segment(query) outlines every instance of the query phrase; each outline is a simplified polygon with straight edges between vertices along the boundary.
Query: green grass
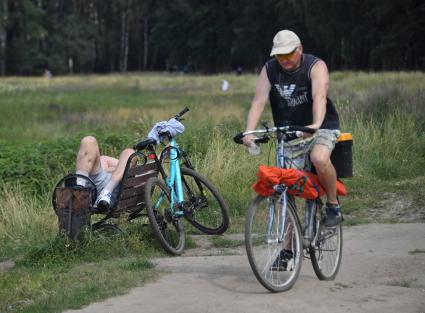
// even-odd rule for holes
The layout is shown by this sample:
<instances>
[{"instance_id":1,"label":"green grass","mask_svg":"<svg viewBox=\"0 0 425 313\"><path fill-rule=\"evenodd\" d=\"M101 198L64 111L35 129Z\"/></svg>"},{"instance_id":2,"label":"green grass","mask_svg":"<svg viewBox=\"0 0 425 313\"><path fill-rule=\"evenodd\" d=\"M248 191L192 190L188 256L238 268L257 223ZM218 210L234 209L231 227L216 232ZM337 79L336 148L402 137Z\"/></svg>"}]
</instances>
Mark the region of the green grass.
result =
<instances>
[{"instance_id":1,"label":"green grass","mask_svg":"<svg viewBox=\"0 0 425 313\"><path fill-rule=\"evenodd\" d=\"M1 274L0 305L2 310L9 308L8 312L56 312L61 311L65 308L75 309L91 302L127 292L132 287L143 284L153 279L157 274L153 269L153 265L147 259L136 257L124 257L115 259L99 260L94 263L88 263L48 265L43 267L34 265L20 266Z\"/></svg>"},{"instance_id":2,"label":"green grass","mask_svg":"<svg viewBox=\"0 0 425 313\"><path fill-rule=\"evenodd\" d=\"M0 261L12 258L17 264L13 269L0 273L0 311L11 304L9 312L51 312L78 307L86 303L124 292L133 286L139 285L157 275L149 262L152 256L165 255L147 227L141 227L142 221L120 222L126 235L109 240L88 233L82 242L70 243L57 236L57 219L50 205L51 192L57 181L67 173L74 171L74 164L80 138L85 135L96 135L101 146L102 153L117 156L123 148L131 146L146 135L155 122L169 118L186 105L191 109L185 117L185 134L177 139L190 157L197 170L208 178L221 192L230 209L231 221L229 232L243 233L245 211L255 195L251 188L256 179L256 170L259 164L274 164L274 146L263 144L261 155L254 157L249 156L243 147L234 144L231 137L244 129L246 117L257 79L255 75L222 75L207 76L146 73L135 73L124 75L98 75L59 77L48 80L41 78L0 78L0 144ZM347 225L372 222L395 222L405 215L416 214L418 222L425 222L425 109L423 102L425 87L425 74L418 72L367 73L363 72L336 72L331 75L330 95L340 112L342 130L354 134L354 178L344 179L350 194L342 200ZM212 244L222 247L232 247L236 244L215 236ZM224 94L220 89L222 79L228 80L230 88ZM392 215L384 210L395 206L401 215ZM261 120L271 121L271 113L268 107ZM188 241L188 248L197 246L193 241Z\"/></svg>"},{"instance_id":3,"label":"green grass","mask_svg":"<svg viewBox=\"0 0 425 313\"><path fill-rule=\"evenodd\" d=\"M56 312L68 308L77 308L85 304L108 297L125 293L132 287L142 285L148 281L155 279L158 275L149 259L154 256L166 256L163 251L156 242L149 228L143 228L137 225L127 225L124 236L105 238L95 233L88 232L81 241L70 241L65 238L54 235L43 243L35 244L21 255L15 258L17 266L5 272L0 272L0 308L14 307L9 312Z\"/></svg>"}]
</instances>

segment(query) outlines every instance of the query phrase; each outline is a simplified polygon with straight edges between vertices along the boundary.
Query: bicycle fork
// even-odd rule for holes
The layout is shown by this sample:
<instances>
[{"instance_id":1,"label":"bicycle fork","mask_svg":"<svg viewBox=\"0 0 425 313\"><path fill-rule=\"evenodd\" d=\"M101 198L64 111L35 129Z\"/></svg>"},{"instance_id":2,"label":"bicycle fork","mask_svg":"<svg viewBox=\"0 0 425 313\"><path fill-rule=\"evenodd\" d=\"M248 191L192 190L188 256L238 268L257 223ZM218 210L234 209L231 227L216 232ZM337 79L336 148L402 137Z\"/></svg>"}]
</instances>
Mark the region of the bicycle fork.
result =
<instances>
[{"instance_id":1,"label":"bicycle fork","mask_svg":"<svg viewBox=\"0 0 425 313\"><path fill-rule=\"evenodd\" d=\"M287 207L287 199L286 186L278 200L281 209L277 213L275 217L276 207L276 201L269 198L268 201L268 210L269 208L268 217L268 225L266 234L265 238L265 242L268 244L278 242L280 243L284 241L285 233L285 227ZM277 218L277 238L273 234L273 227L275 224L275 218Z\"/></svg>"},{"instance_id":2,"label":"bicycle fork","mask_svg":"<svg viewBox=\"0 0 425 313\"><path fill-rule=\"evenodd\" d=\"M321 206L321 202L317 200L306 200L305 207L304 226L305 224L304 235L304 246L307 247L311 246L315 246L319 233L320 222L316 215Z\"/></svg>"},{"instance_id":3,"label":"bicycle fork","mask_svg":"<svg viewBox=\"0 0 425 313\"><path fill-rule=\"evenodd\" d=\"M304 226L305 224L304 236L304 240L308 241L312 240L315 233L315 222L316 206L313 200L306 200L305 207Z\"/></svg>"}]
</instances>

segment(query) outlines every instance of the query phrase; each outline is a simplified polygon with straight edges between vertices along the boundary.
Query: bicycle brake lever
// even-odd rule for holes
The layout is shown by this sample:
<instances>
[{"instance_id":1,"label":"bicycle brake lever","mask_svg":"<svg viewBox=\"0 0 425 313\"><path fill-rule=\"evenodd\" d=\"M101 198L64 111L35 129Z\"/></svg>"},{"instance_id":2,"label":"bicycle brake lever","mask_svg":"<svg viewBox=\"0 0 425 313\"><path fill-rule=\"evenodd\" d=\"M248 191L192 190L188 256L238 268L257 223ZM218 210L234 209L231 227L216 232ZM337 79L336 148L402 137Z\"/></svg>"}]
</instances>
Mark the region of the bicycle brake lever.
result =
<instances>
[{"instance_id":1,"label":"bicycle brake lever","mask_svg":"<svg viewBox=\"0 0 425 313\"><path fill-rule=\"evenodd\" d=\"M267 136L263 136L263 137L258 138L253 141L256 143L266 143L271 139Z\"/></svg>"}]
</instances>

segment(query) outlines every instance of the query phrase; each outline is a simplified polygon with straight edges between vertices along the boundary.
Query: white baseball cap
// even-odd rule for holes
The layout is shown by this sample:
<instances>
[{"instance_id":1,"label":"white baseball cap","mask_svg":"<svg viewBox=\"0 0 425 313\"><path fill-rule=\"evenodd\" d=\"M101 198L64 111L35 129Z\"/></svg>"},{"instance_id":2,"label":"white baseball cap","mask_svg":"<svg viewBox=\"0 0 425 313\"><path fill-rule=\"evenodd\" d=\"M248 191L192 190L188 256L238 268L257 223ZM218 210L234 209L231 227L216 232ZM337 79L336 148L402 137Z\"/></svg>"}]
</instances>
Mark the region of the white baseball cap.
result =
<instances>
[{"instance_id":1,"label":"white baseball cap","mask_svg":"<svg viewBox=\"0 0 425 313\"><path fill-rule=\"evenodd\" d=\"M273 46L271 51L270 56L273 56L279 54L287 54L293 51L302 44L299 38L293 31L287 30L282 30L277 33L273 39Z\"/></svg>"}]
</instances>

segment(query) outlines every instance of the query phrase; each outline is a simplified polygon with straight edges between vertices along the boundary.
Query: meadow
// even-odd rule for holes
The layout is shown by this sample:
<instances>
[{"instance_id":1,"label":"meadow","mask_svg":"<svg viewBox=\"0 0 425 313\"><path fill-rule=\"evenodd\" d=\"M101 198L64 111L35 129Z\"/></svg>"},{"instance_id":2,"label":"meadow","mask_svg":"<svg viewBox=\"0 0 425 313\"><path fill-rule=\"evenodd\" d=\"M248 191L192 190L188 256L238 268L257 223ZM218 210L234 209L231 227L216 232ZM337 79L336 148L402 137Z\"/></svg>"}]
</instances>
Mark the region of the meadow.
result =
<instances>
[{"instance_id":1,"label":"meadow","mask_svg":"<svg viewBox=\"0 0 425 313\"><path fill-rule=\"evenodd\" d=\"M135 143L146 135L155 122L170 118L186 105L191 109L184 121L187 130L178 140L189 154L197 170L206 176L218 187L229 206L231 214L230 232L242 232L245 211L250 201L255 195L251 188L259 164L273 164L273 146L263 146L261 156L248 156L244 148L233 143L232 137L244 128L249 105L255 88L256 76L224 74L211 76L185 75L162 73L134 73L122 75L95 75L46 78L0 78L0 238L0 261L10 260L16 263L12 270L0 272L0 311L7 307L9 312L54 312L73 307L125 291L156 276L155 270L149 260L152 256L163 255L149 231L136 224L125 225L126 235L122 238L107 241L90 234L82 242L71 242L57 236L57 219L51 207L50 198L55 183L66 174L75 170L75 158L81 136L96 135L104 154L118 156L120 150ZM339 110L343 131L354 133L354 178L344 179L350 194L342 200L346 225L370 222L425 222L425 216L425 74L420 72L389 72L385 73L337 72L331 75L330 95ZM224 93L220 88L223 78L229 82L229 89ZM262 118L271 125L271 113L268 108Z\"/></svg>"}]
</instances>

